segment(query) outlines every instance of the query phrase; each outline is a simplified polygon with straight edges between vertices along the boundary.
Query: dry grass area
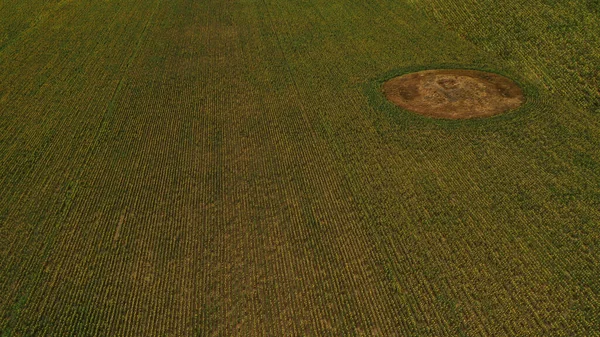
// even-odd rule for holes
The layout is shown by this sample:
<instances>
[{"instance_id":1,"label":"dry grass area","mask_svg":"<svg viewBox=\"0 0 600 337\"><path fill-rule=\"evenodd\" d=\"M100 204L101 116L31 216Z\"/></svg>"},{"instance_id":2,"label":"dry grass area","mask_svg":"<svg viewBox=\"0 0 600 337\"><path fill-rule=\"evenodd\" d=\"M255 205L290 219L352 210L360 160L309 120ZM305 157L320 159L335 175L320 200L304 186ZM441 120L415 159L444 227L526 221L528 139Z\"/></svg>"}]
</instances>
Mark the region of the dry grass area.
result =
<instances>
[{"instance_id":1,"label":"dry grass area","mask_svg":"<svg viewBox=\"0 0 600 337\"><path fill-rule=\"evenodd\" d=\"M464 119L480 117L488 117L514 109L522 105L525 100L523 92L519 86L511 80L498 74L474 70L454 69L440 69L416 72L392 78L383 85L383 90L387 99L397 105L408 110L430 117L448 119Z\"/></svg>"}]
</instances>

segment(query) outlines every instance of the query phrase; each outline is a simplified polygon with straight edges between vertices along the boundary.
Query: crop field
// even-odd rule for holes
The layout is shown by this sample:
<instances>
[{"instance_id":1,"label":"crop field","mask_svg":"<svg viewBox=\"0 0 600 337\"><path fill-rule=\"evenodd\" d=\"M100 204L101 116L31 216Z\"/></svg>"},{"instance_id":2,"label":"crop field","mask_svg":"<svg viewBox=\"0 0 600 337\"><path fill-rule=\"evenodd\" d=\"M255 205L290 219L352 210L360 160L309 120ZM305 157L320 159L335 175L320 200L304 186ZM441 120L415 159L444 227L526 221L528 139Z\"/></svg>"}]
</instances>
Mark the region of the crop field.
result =
<instances>
[{"instance_id":1,"label":"crop field","mask_svg":"<svg viewBox=\"0 0 600 337\"><path fill-rule=\"evenodd\" d=\"M600 336L600 2L596 0L369 0L0 0L0 337L15 336ZM455 120L426 117L403 109L386 100L381 85L390 78L429 69L466 69L497 73L519 84L525 98L522 107L492 117Z\"/></svg>"}]
</instances>

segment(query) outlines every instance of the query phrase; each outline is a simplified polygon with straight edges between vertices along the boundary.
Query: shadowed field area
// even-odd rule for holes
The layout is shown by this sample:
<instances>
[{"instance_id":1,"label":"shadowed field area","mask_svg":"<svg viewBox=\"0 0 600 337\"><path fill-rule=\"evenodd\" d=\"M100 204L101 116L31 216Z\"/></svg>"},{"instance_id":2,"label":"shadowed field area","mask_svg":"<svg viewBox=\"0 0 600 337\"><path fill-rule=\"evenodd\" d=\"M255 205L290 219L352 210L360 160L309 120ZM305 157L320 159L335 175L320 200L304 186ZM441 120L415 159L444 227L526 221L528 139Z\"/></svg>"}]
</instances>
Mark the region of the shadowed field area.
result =
<instances>
[{"instance_id":1,"label":"shadowed field area","mask_svg":"<svg viewBox=\"0 0 600 337\"><path fill-rule=\"evenodd\" d=\"M7 0L0 3L0 336L600 336L600 74L600 12L592 0L581 4L541 0L374 1L326 0L122 0L100 1L70 0ZM517 82L527 99L522 107L490 118L466 120L436 120L404 110L385 99L382 87L387 79L422 70L451 68L495 72Z\"/></svg>"}]
</instances>

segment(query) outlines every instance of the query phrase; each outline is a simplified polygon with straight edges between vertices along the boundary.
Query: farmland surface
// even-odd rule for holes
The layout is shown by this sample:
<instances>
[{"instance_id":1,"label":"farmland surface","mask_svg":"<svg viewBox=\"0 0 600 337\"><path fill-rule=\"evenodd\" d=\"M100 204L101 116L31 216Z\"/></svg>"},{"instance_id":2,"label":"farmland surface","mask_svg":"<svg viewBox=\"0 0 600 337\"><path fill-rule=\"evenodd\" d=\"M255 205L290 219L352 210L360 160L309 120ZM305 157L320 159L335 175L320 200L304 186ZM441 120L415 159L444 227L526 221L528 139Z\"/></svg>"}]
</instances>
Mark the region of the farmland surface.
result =
<instances>
[{"instance_id":1,"label":"farmland surface","mask_svg":"<svg viewBox=\"0 0 600 337\"><path fill-rule=\"evenodd\" d=\"M298 0L0 0L0 336L600 336L600 5L599 1L513 0ZM522 108L492 118L456 121L432 119L405 111L384 100L380 85L391 77L431 68L459 68L496 72L521 84L527 100Z\"/></svg>"}]
</instances>

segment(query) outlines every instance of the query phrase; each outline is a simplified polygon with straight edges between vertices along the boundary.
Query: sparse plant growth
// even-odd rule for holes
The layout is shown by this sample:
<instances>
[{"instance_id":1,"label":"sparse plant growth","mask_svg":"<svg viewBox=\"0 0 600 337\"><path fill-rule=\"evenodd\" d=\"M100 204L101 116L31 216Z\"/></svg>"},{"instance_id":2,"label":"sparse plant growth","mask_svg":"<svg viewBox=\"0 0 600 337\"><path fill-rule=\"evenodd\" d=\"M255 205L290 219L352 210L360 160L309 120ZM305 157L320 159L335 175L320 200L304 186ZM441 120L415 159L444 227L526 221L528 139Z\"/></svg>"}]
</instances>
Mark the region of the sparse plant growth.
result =
<instances>
[{"instance_id":1,"label":"sparse plant growth","mask_svg":"<svg viewBox=\"0 0 600 337\"><path fill-rule=\"evenodd\" d=\"M437 118L452 119L464 119L482 117L489 117L521 106L525 100L522 90L508 78L493 73L469 70L446 69L448 70L431 70L412 73L390 79L384 83L383 90L387 99L399 106L423 115Z\"/></svg>"}]
</instances>

